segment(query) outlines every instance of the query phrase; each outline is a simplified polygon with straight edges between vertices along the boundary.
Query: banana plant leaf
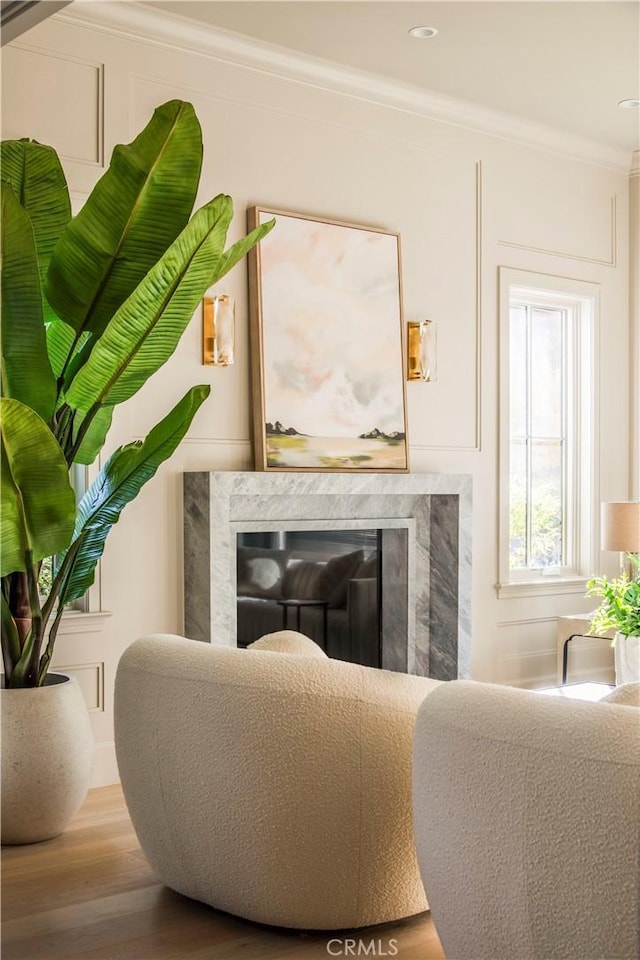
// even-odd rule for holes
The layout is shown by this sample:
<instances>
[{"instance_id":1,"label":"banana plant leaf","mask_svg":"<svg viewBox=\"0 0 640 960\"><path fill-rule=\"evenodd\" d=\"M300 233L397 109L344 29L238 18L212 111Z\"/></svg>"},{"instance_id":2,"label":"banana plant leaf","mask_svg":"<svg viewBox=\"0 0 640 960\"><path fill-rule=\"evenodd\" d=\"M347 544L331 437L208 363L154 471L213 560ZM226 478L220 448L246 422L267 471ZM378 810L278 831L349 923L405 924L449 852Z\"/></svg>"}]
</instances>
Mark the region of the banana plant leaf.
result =
<instances>
[{"instance_id":1,"label":"banana plant leaf","mask_svg":"<svg viewBox=\"0 0 640 960\"><path fill-rule=\"evenodd\" d=\"M33 228L38 259L41 284L43 290L52 253L55 245L71 216L70 200L65 176L59 159L54 149L31 140L5 140L0 146L0 158L2 178L10 182L18 201L25 210ZM43 306L46 321L53 319L53 313L45 299Z\"/></svg>"},{"instance_id":2,"label":"banana plant leaf","mask_svg":"<svg viewBox=\"0 0 640 960\"><path fill-rule=\"evenodd\" d=\"M67 548L73 532L75 516L75 494L70 484L67 464L60 448L44 421L28 407L16 400L4 398L0 399L1 458L0 485L0 517L2 528L2 550L0 560L0 576L27 570L27 553L31 554L33 562L55 554Z\"/></svg>"},{"instance_id":3,"label":"banana plant leaf","mask_svg":"<svg viewBox=\"0 0 640 960\"><path fill-rule=\"evenodd\" d=\"M67 393L67 401L72 408L89 411L96 403L114 405L129 399L171 355L203 294L218 276L226 235L233 211L231 197L220 195L199 210L179 237L116 314L94 348L88 361L75 377Z\"/></svg>"},{"instance_id":4,"label":"banana plant leaf","mask_svg":"<svg viewBox=\"0 0 640 960\"><path fill-rule=\"evenodd\" d=\"M86 331L79 336L75 343L65 365L62 379L63 389L67 389L70 384L74 379L76 374L87 361L96 342L96 337L91 333Z\"/></svg>"},{"instance_id":5,"label":"banana plant leaf","mask_svg":"<svg viewBox=\"0 0 640 960\"><path fill-rule=\"evenodd\" d=\"M76 451L73 462L83 465L91 465L102 448L111 425L113 414L113 407L102 407L92 419L91 423ZM80 429L84 420L74 423L74 443L77 438Z\"/></svg>"},{"instance_id":6,"label":"banana plant leaf","mask_svg":"<svg viewBox=\"0 0 640 960\"><path fill-rule=\"evenodd\" d=\"M257 227L227 250L222 256L218 275L216 281L222 278L227 273L268 233L272 230L276 223L275 218L266 223Z\"/></svg>"},{"instance_id":7,"label":"banana plant leaf","mask_svg":"<svg viewBox=\"0 0 640 960\"><path fill-rule=\"evenodd\" d=\"M62 320L56 319L46 325L46 338L47 350L51 366L56 378L60 377L70 352L76 341L76 331Z\"/></svg>"},{"instance_id":8,"label":"banana plant leaf","mask_svg":"<svg viewBox=\"0 0 640 960\"><path fill-rule=\"evenodd\" d=\"M131 144L116 146L108 170L98 182L80 212L68 225L55 248L49 268L46 293L58 316L80 333L87 330L99 336L116 311L187 224L194 204L202 162L202 140L200 126L192 105L179 101L170 101L157 109L148 125Z\"/></svg>"},{"instance_id":9,"label":"banana plant leaf","mask_svg":"<svg viewBox=\"0 0 640 960\"><path fill-rule=\"evenodd\" d=\"M42 310L42 301L35 241L28 215L18 201L10 184L2 180L1 189L2 254L0 277L2 288L2 320L1 335L2 357L2 395L19 401L30 407L47 422L52 416L56 400L56 384L48 358Z\"/></svg>"},{"instance_id":10,"label":"banana plant leaf","mask_svg":"<svg viewBox=\"0 0 640 960\"><path fill-rule=\"evenodd\" d=\"M78 538L84 538L59 593L59 603L66 604L83 595L94 581L95 567L103 552L106 538L113 524L117 522L124 507L135 498L144 484L154 476L160 464L170 457L186 433L195 414L210 392L209 385L200 385L191 389L163 420L152 429L144 441L137 441L120 448L113 453L79 504L71 549ZM64 555L61 559L61 570L65 568Z\"/></svg>"}]
</instances>

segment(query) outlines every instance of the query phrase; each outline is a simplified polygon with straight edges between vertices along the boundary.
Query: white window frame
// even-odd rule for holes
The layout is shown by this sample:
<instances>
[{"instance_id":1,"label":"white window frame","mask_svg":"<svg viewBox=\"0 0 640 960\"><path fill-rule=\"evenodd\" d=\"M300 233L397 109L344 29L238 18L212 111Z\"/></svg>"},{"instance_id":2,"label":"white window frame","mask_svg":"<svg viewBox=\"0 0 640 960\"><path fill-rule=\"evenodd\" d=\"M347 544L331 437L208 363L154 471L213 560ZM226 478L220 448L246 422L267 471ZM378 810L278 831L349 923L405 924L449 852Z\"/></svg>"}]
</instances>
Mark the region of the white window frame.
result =
<instances>
[{"instance_id":1,"label":"white window frame","mask_svg":"<svg viewBox=\"0 0 640 960\"><path fill-rule=\"evenodd\" d=\"M92 618L102 618L110 616L110 612L103 609L102 602L102 592L101 561L97 561L94 582L82 597L70 604L64 611L60 627L60 635L67 633L80 632L85 629ZM98 474L101 467L101 456L91 466L73 465L71 481L79 500ZM73 629L77 626L78 630Z\"/></svg>"},{"instance_id":2,"label":"white window frame","mask_svg":"<svg viewBox=\"0 0 640 960\"><path fill-rule=\"evenodd\" d=\"M96 567L96 573L94 583L83 596L71 602L63 617L79 613L95 612L100 610L100 567L99 562ZM71 484L76 494L76 499L78 503L89 486L94 477L88 475L91 468L78 464L73 464L70 473ZM97 476L97 470L91 471Z\"/></svg>"},{"instance_id":3,"label":"white window frame","mask_svg":"<svg viewBox=\"0 0 640 960\"><path fill-rule=\"evenodd\" d=\"M598 368L599 288L597 284L549 275L500 267L499 272L499 329L500 361L499 412L499 536L497 593L500 598L580 592L595 567L598 524ZM567 435L564 447L566 487L564 495L564 549L566 562L564 566L542 570L511 570L509 565L510 439L510 305L515 300L544 308L564 309L567 313L566 341L568 352L564 399L567 406Z\"/></svg>"},{"instance_id":4,"label":"white window frame","mask_svg":"<svg viewBox=\"0 0 640 960\"><path fill-rule=\"evenodd\" d=\"M102 610L101 564L99 560L95 569L94 582L82 597L67 604L63 613L60 628L61 633L68 632L65 627L72 623L78 623L80 617L85 625L87 616L101 616L108 615L107 611ZM89 467L84 465L74 464L70 470L70 481L78 503L99 472L99 466L95 464ZM40 599L44 601L45 595Z\"/></svg>"}]
</instances>

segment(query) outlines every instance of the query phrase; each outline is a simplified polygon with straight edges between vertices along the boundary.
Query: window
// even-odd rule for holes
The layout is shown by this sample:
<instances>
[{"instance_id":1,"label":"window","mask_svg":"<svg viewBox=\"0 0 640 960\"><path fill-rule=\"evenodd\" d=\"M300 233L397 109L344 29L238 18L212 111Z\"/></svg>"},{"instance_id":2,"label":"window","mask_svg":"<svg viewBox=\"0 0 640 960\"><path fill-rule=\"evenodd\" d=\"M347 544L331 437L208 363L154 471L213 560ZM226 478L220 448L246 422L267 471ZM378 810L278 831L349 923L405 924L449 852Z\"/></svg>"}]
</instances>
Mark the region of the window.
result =
<instances>
[{"instance_id":1,"label":"window","mask_svg":"<svg viewBox=\"0 0 640 960\"><path fill-rule=\"evenodd\" d=\"M67 605L67 610L86 613L95 611L100 609L99 601L100 583L100 570L98 565L96 572L96 579L85 595ZM73 464L70 469L70 481L76 496L76 504L81 500L89 486L90 482L89 472L96 473L96 468L91 468L78 464ZM48 557L43 560L40 571L38 583L41 599L46 598L50 591L57 557Z\"/></svg>"},{"instance_id":2,"label":"window","mask_svg":"<svg viewBox=\"0 0 640 960\"><path fill-rule=\"evenodd\" d=\"M593 369L593 348L597 301L591 285L509 270L501 270L501 311L500 468L501 472L499 588L527 584L539 588L537 592L572 581L585 576L591 565L594 522L594 463L595 379Z\"/></svg>"}]
</instances>

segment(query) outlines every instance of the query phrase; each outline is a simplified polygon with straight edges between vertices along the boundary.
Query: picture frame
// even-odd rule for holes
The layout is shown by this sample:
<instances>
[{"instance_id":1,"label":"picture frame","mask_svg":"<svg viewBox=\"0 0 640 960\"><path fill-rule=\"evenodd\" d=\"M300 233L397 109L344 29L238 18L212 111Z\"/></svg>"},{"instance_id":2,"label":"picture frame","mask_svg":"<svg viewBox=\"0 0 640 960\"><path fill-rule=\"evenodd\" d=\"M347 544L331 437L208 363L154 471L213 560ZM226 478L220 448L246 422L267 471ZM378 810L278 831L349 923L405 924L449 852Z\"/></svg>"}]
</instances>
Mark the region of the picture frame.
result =
<instances>
[{"instance_id":1,"label":"picture frame","mask_svg":"<svg viewBox=\"0 0 640 960\"><path fill-rule=\"evenodd\" d=\"M405 472L409 470L404 362L400 235L383 229L253 205L246 213L250 230L275 216L276 228L249 254L249 297L254 454L256 470L332 472Z\"/></svg>"}]
</instances>

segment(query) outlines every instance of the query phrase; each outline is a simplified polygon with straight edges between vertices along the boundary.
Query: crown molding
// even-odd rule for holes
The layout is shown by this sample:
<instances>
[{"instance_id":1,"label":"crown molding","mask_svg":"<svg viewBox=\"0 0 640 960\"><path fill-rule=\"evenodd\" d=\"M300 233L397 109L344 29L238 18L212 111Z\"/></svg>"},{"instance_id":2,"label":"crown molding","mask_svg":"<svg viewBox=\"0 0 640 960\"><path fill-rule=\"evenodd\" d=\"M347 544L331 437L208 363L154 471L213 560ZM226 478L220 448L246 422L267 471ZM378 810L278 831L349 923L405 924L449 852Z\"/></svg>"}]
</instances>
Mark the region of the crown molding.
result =
<instances>
[{"instance_id":1,"label":"crown molding","mask_svg":"<svg viewBox=\"0 0 640 960\"><path fill-rule=\"evenodd\" d=\"M500 111L307 55L221 28L216 28L128 0L77 0L73 4L53 16L54 20L125 37L129 39L206 57L358 99L410 113L428 119L628 173L630 159L627 151Z\"/></svg>"},{"instance_id":2,"label":"crown molding","mask_svg":"<svg viewBox=\"0 0 640 960\"><path fill-rule=\"evenodd\" d=\"M640 150L633 151L630 170L630 177L640 177Z\"/></svg>"}]
</instances>

